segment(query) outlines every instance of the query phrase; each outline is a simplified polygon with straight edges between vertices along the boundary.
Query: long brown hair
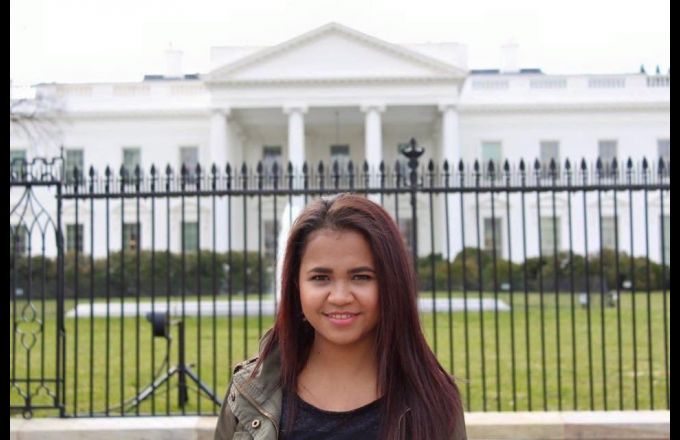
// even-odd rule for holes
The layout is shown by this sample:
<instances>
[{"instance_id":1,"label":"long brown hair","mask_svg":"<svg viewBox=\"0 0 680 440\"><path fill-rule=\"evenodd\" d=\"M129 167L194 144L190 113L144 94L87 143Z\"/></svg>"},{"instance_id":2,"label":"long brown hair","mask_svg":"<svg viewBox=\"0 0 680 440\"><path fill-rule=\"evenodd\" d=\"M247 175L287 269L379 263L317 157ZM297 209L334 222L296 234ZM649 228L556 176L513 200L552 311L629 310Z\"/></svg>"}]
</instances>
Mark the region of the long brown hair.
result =
<instances>
[{"instance_id":1,"label":"long brown hair","mask_svg":"<svg viewBox=\"0 0 680 440\"><path fill-rule=\"evenodd\" d=\"M378 386L384 397L381 416L380 439L396 439L400 430L399 417L407 409L406 437L410 439L447 439L462 427L453 426L463 420L462 407L459 391L452 377L442 367L429 347L421 329L417 307L417 280L412 263L396 224L384 208L360 195L345 193L333 197L314 200L301 213L292 226L286 247L282 270L280 307L271 336L264 345L252 376L256 375L264 359L278 343L280 349L281 365L281 386L288 391L287 407L292 409L285 430L291 430L295 415L295 394L298 376L307 361L314 337L314 329L303 319L298 282L301 262L310 233L322 229L358 231L367 241L373 254L379 289L380 318L376 330L376 346L378 362Z\"/></svg>"}]
</instances>

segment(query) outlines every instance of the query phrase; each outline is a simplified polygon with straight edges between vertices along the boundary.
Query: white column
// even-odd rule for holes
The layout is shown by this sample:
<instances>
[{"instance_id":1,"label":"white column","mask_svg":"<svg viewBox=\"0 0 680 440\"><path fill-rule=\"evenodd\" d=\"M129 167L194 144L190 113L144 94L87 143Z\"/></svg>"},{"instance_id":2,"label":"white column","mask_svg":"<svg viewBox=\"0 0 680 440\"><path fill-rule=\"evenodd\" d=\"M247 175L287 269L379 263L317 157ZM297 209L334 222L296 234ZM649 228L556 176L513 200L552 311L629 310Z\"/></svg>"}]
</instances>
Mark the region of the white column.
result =
<instances>
[{"instance_id":1,"label":"white column","mask_svg":"<svg viewBox=\"0 0 680 440\"><path fill-rule=\"evenodd\" d=\"M305 160L305 145L304 122L304 115L307 111L307 107L303 105L290 105L284 107L283 111L288 117L288 157L293 166L293 172L295 177L293 181L294 188L302 188L302 179L298 177L302 175L302 166ZM291 198L291 202L286 204L281 215L280 227L280 231L278 239L278 257L277 274L276 272L278 290L276 293L278 303L280 301L281 273L284 254L288 237L292 223L300 213L304 206L304 196L295 196ZM284 174L286 171L287 164L284 164ZM287 181L283 183L287 185Z\"/></svg>"},{"instance_id":2,"label":"white column","mask_svg":"<svg viewBox=\"0 0 680 440\"><path fill-rule=\"evenodd\" d=\"M457 109L455 104L440 104L438 110L442 113L441 152L440 156L442 163L446 160L449 165L449 185L455 185L454 176L458 168L458 164L462 157L459 134L459 119ZM453 260L457 253L462 250L461 229L461 216L465 213L460 211L460 199L451 195L447 196L448 208L448 223L444 226L448 235L448 254ZM446 237L443 236L444 250L446 253ZM442 213L444 213L444 202L442 198Z\"/></svg>"},{"instance_id":3,"label":"white column","mask_svg":"<svg viewBox=\"0 0 680 440\"><path fill-rule=\"evenodd\" d=\"M211 176L211 170L213 162L217 167L219 176L224 176L226 172L226 165L229 160L233 171L235 165L232 160L233 154L233 147L230 143L230 126L228 118L230 113L230 109L220 108L216 108L212 110L210 122L210 138L209 151L205 155L205 172L207 176ZM228 221L226 213L223 209L219 209L214 213L216 224L225 226L215 229L217 247L216 251L223 252L227 250L227 241ZM211 237L206 237L202 234L202 241L205 243L211 242ZM236 228L235 224L232 228Z\"/></svg>"},{"instance_id":4,"label":"white column","mask_svg":"<svg viewBox=\"0 0 680 440\"><path fill-rule=\"evenodd\" d=\"M377 169L381 160L383 159L382 150L382 137L381 114L385 109L385 105L365 105L361 107L361 111L365 113L365 158L371 168Z\"/></svg>"},{"instance_id":5,"label":"white column","mask_svg":"<svg viewBox=\"0 0 680 440\"><path fill-rule=\"evenodd\" d=\"M233 147L229 143L230 137L229 128L229 122L228 118L230 114L230 109L214 109L211 116L210 146L209 157L210 163L206 162L204 166L211 167L214 161L221 173L224 173L227 162L231 163L232 169L235 165L233 161L234 157Z\"/></svg>"},{"instance_id":6,"label":"white column","mask_svg":"<svg viewBox=\"0 0 680 440\"><path fill-rule=\"evenodd\" d=\"M377 187L379 183L377 176L379 165L383 158L381 113L385 110L385 106L380 104L369 104L361 106L361 111L365 113L365 160L367 161L371 175L370 183L371 187ZM372 194L368 197L374 201L378 202L380 198L379 194Z\"/></svg>"},{"instance_id":7,"label":"white column","mask_svg":"<svg viewBox=\"0 0 680 440\"><path fill-rule=\"evenodd\" d=\"M304 122L304 115L307 110L306 106L301 105L284 107L284 113L288 115L288 157L294 168L296 173L301 173L302 165L305 160L305 145Z\"/></svg>"},{"instance_id":8,"label":"white column","mask_svg":"<svg viewBox=\"0 0 680 440\"><path fill-rule=\"evenodd\" d=\"M455 105L451 104L447 104L445 105L440 105L439 109L442 114L441 152L442 162L447 159L450 167L457 167L458 163L461 158L460 142L459 137L459 123L457 110Z\"/></svg>"}]
</instances>

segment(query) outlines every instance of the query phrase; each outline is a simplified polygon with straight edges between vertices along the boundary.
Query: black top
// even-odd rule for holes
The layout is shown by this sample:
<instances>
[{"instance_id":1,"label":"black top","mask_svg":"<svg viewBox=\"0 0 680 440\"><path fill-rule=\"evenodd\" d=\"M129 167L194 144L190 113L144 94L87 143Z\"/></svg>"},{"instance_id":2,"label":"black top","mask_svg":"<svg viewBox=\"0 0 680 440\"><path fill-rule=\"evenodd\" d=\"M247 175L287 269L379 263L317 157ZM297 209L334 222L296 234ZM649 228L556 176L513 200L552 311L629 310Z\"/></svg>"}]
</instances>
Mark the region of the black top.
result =
<instances>
[{"instance_id":1,"label":"black top","mask_svg":"<svg viewBox=\"0 0 680 440\"><path fill-rule=\"evenodd\" d=\"M350 411L339 412L322 410L302 400L296 393L297 411L293 432L285 431L286 423L289 411L286 405L288 395L284 390L283 395L281 418L280 422L281 434L280 438L286 440L314 440L318 439L339 440L374 440L378 438L378 434L380 419L380 409L383 401L382 397L366 405Z\"/></svg>"}]
</instances>

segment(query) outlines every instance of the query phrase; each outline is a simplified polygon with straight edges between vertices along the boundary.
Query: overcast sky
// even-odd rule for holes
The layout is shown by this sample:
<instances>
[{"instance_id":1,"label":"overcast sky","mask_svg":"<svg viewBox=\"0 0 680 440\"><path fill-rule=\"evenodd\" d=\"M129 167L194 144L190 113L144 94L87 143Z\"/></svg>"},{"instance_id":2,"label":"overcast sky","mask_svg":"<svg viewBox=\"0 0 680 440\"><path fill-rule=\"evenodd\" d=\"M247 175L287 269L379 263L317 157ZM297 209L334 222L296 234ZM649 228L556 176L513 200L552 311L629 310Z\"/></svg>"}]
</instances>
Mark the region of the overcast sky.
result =
<instances>
[{"instance_id":1,"label":"overcast sky","mask_svg":"<svg viewBox=\"0 0 680 440\"><path fill-rule=\"evenodd\" d=\"M274 45L332 21L394 43L459 42L468 46L468 68L499 68L500 46L512 39L519 45L519 66L540 68L547 73L636 73L642 63L650 73L659 65L664 73L670 69L670 0L574 0L564 1L540 0L469 0L465 1L403 0L193 0L189 1L159 0L10 0L10 77L14 84L26 85L42 82L140 81L144 74L163 73L165 66L164 51L170 47L184 51L183 68L185 73L208 72L211 46L251 46Z\"/></svg>"}]
</instances>

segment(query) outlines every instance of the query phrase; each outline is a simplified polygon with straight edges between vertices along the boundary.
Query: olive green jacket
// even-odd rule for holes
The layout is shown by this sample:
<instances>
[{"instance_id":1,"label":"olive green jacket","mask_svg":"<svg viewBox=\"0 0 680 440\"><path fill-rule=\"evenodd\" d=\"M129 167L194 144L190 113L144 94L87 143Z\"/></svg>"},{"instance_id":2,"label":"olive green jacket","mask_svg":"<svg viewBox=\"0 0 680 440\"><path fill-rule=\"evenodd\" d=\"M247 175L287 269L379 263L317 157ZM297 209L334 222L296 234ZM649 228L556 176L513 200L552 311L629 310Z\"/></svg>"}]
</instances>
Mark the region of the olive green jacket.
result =
<instances>
[{"instance_id":1,"label":"olive green jacket","mask_svg":"<svg viewBox=\"0 0 680 440\"><path fill-rule=\"evenodd\" d=\"M263 362L261 370L252 381L247 381L253 370L258 357L254 357L236 365L231 382L220 411L215 434L215 440L245 439L262 440L278 440L280 432L279 424L282 404L282 391L279 385L280 363L279 350L276 346ZM464 421L462 418L451 440L466 440ZM410 409L406 407L399 420L401 431L405 431L404 416ZM260 342L260 353L264 346L264 342L271 334L271 329L264 334ZM403 434L399 438L406 438Z\"/></svg>"}]
</instances>

